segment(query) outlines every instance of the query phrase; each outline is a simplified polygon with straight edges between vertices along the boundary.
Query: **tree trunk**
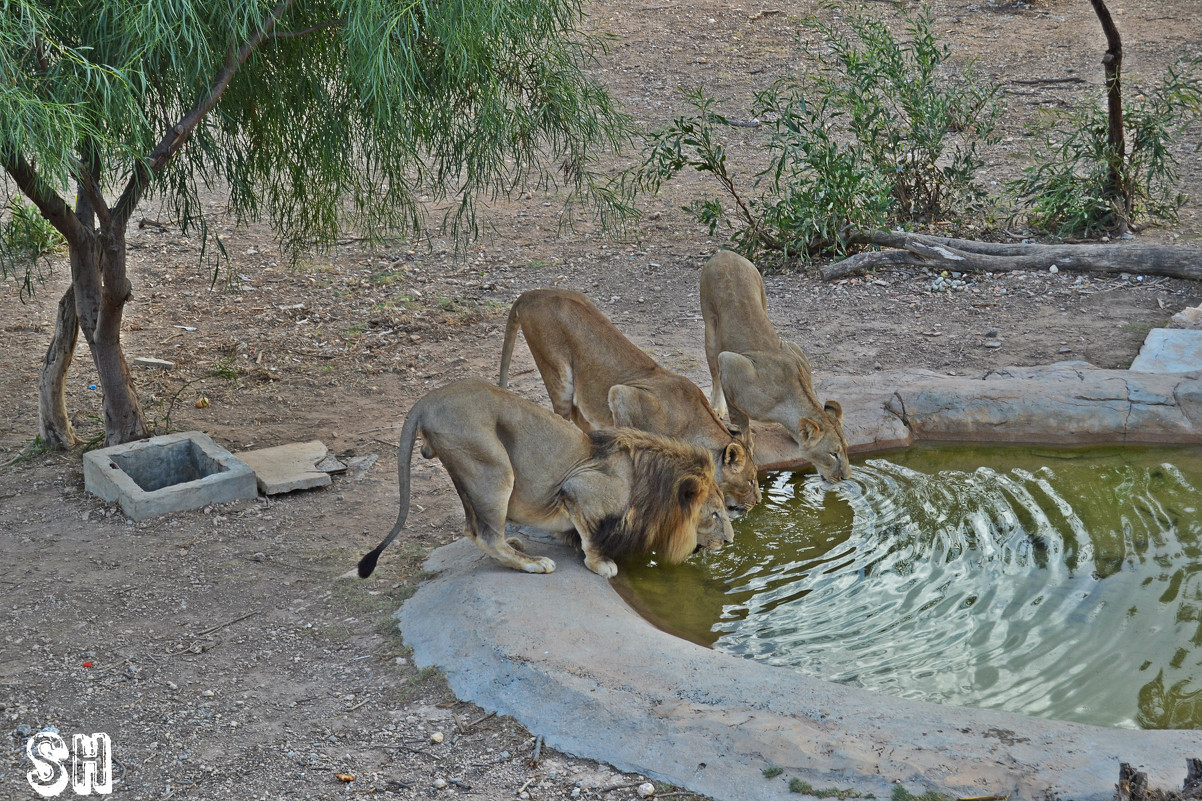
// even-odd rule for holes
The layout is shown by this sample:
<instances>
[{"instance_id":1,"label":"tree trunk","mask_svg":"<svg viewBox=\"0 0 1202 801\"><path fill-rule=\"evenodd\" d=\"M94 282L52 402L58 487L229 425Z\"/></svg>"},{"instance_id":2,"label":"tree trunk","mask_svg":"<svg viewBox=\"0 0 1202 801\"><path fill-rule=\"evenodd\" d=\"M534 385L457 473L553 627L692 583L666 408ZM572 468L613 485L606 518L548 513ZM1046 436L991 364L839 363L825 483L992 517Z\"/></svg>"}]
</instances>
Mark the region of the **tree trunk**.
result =
<instances>
[{"instance_id":1,"label":"tree trunk","mask_svg":"<svg viewBox=\"0 0 1202 801\"><path fill-rule=\"evenodd\" d=\"M98 245L93 251L94 262L87 275L76 281L76 295L81 327L89 344L104 395L105 446L110 446L144 438L149 434L129 368L121 347L121 328L124 306L131 294L131 285L126 276L126 255L124 231L102 230Z\"/></svg>"},{"instance_id":2,"label":"tree trunk","mask_svg":"<svg viewBox=\"0 0 1202 801\"><path fill-rule=\"evenodd\" d=\"M80 443L75 434L66 408L65 397L66 374L74 356L79 328L73 284L66 291L59 302L54 336L44 358L39 377L39 435L45 446L57 450L70 450Z\"/></svg>"},{"instance_id":3,"label":"tree trunk","mask_svg":"<svg viewBox=\"0 0 1202 801\"><path fill-rule=\"evenodd\" d=\"M1107 156L1108 160L1108 184L1107 197L1114 206L1119 229L1125 231L1130 217L1131 193L1124 178L1126 157L1121 88L1121 69L1123 56L1121 40L1118 30L1103 0L1090 0L1107 39L1107 50L1102 60L1107 94L1108 116Z\"/></svg>"},{"instance_id":4,"label":"tree trunk","mask_svg":"<svg viewBox=\"0 0 1202 801\"><path fill-rule=\"evenodd\" d=\"M907 266L963 272L1006 272L1022 270L1046 270L1053 265L1063 271L1157 275L1202 281L1202 250L1180 247L1131 244L1050 245L1036 244L1005 244L885 231L857 232L852 238L852 242L898 249L860 253L821 269L821 277L830 280L878 268Z\"/></svg>"},{"instance_id":5,"label":"tree trunk","mask_svg":"<svg viewBox=\"0 0 1202 801\"><path fill-rule=\"evenodd\" d=\"M42 198L43 213L67 236L73 284L59 304L55 334L39 375L39 396L40 434L51 447L69 448L79 443L66 412L65 381L80 329L88 343L103 395L106 447L144 438L149 434L145 420L121 346L121 328L124 306L132 291L126 273L125 229L129 217L112 217L95 190L89 194L87 187L96 187L101 172L98 154L86 144L81 149L82 172L74 213L58 198L48 202L30 171L18 164L17 172L34 191L28 194Z\"/></svg>"}]
</instances>

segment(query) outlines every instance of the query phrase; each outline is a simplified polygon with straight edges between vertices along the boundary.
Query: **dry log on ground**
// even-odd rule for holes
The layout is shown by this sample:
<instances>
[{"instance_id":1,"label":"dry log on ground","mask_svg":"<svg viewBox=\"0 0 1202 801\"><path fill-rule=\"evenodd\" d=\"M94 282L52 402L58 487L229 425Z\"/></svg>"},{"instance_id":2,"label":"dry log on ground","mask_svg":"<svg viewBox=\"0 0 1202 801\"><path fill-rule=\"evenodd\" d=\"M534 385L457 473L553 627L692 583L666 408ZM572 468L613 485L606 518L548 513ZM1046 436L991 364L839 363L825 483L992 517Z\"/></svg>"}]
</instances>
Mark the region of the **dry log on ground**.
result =
<instances>
[{"instance_id":1,"label":"dry log on ground","mask_svg":"<svg viewBox=\"0 0 1202 801\"><path fill-rule=\"evenodd\" d=\"M1054 265L1062 271L1114 274L1125 273L1164 276L1202 281L1202 249L1133 243L1062 245L982 242L973 240L886 231L866 231L855 234L852 242L893 249L860 253L822 269L820 274L827 281L880 268L906 266L963 272L1008 272L1022 270L1047 270Z\"/></svg>"}]
</instances>

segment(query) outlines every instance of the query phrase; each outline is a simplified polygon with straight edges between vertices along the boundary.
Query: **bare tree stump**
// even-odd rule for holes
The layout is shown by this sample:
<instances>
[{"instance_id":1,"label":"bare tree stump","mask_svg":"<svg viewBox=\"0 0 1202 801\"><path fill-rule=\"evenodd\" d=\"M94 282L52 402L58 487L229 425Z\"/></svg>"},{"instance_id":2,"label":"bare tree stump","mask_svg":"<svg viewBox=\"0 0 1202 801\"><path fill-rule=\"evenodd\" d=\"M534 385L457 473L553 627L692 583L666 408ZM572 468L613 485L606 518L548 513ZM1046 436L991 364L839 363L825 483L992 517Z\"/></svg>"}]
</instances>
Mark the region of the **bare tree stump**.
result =
<instances>
[{"instance_id":1,"label":"bare tree stump","mask_svg":"<svg viewBox=\"0 0 1202 801\"><path fill-rule=\"evenodd\" d=\"M1116 795L1116 801L1148 801L1147 774L1134 770L1129 763L1121 763Z\"/></svg>"},{"instance_id":2,"label":"bare tree stump","mask_svg":"<svg viewBox=\"0 0 1202 801\"><path fill-rule=\"evenodd\" d=\"M1184 783L1184 796L1187 798L1202 798L1202 759L1196 758L1191 758L1186 760L1187 770L1187 776Z\"/></svg>"}]
</instances>

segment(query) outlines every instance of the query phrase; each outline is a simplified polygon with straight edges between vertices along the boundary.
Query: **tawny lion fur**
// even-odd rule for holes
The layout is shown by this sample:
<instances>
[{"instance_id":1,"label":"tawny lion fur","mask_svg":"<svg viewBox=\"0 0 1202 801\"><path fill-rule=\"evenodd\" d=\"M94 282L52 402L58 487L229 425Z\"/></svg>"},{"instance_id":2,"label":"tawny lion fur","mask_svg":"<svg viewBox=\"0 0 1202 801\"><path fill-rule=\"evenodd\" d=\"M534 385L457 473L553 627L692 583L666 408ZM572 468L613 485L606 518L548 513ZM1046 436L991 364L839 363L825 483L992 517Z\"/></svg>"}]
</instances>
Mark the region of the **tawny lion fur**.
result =
<instances>
[{"instance_id":1,"label":"tawny lion fur","mask_svg":"<svg viewBox=\"0 0 1202 801\"><path fill-rule=\"evenodd\" d=\"M625 337L584 294L567 290L541 289L524 292L514 303L510 311L501 353L499 386L506 387L513 350L519 329L523 334L548 391L554 411L586 432L612 426L625 426L683 440L705 448L714 457L716 478L730 508L748 509L760 500L757 470L741 432L732 432L716 415L700 389L687 378L663 368Z\"/></svg>"},{"instance_id":2,"label":"tawny lion fur","mask_svg":"<svg viewBox=\"0 0 1202 801\"><path fill-rule=\"evenodd\" d=\"M783 425L808 461L830 482L850 477L847 444L842 427L843 408L833 399L820 404L814 392L810 365L801 347L778 336L767 314L767 298L760 273L750 261L730 251L719 251L704 266L700 282L701 305L705 328L705 352L713 383L711 405L721 415L729 414L731 422L747 431L750 444L750 420L772 421Z\"/></svg>"},{"instance_id":3,"label":"tawny lion fur","mask_svg":"<svg viewBox=\"0 0 1202 801\"><path fill-rule=\"evenodd\" d=\"M581 545L587 567L608 579L618 572L613 559L653 550L666 562L679 562L699 547L715 548L734 539L721 492L713 479L713 458L702 448L632 429L613 429L585 434L548 410L480 380L468 379L431 391L414 405L403 426L398 452L399 511L395 526L382 543L359 562L359 576L371 575L379 556L404 527L410 504L410 458L416 437L422 437L422 456L439 458L450 475L465 510L465 534L500 563L522 571L549 573L556 567L550 558L525 555L520 540L505 537L506 521L534 526Z\"/></svg>"}]
</instances>

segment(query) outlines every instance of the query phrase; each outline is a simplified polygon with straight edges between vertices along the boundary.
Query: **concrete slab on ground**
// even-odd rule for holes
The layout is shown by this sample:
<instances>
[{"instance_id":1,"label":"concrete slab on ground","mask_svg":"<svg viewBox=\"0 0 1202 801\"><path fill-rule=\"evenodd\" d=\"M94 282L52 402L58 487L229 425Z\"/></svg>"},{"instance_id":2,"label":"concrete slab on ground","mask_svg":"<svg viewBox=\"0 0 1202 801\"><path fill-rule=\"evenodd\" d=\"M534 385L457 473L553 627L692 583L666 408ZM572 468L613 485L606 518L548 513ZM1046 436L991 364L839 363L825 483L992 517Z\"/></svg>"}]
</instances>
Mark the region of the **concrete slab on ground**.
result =
<instances>
[{"instance_id":1,"label":"concrete slab on ground","mask_svg":"<svg viewBox=\"0 0 1202 801\"><path fill-rule=\"evenodd\" d=\"M1132 372L1153 373L1180 373L1202 371L1202 330L1156 328L1150 331L1139 353L1129 368Z\"/></svg>"},{"instance_id":2,"label":"concrete slab on ground","mask_svg":"<svg viewBox=\"0 0 1202 801\"><path fill-rule=\"evenodd\" d=\"M106 501L119 503L126 515L133 520L142 520L170 513L196 509L212 504L257 497L255 477L250 467L202 432L192 431L154 437L85 453L83 463L86 489Z\"/></svg>"},{"instance_id":3,"label":"concrete slab on ground","mask_svg":"<svg viewBox=\"0 0 1202 801\"><path fill-rule=\"evenodd\" d=\"M257 480L259 490L266 495L280 494L302 489L307 489L331 485L330 473L316 466L328 456L328 448L319 439L307 442L293 443L267 448L239 452L238 456L252 468Z\"/></svg>"}]
</instances>

